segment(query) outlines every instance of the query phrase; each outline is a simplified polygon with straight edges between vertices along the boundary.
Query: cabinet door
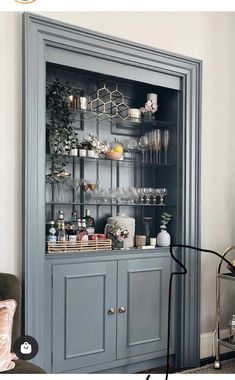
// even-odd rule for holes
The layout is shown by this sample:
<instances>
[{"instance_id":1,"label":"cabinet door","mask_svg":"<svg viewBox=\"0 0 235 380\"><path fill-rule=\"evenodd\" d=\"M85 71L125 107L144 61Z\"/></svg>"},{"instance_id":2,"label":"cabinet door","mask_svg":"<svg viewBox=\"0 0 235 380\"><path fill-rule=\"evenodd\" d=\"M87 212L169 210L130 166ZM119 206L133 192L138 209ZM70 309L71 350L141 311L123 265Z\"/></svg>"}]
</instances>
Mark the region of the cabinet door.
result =
<instances>
[{"instance_id":1,"label":"cabinet door","mask_svg":"<svg viewBox=\"0 0 235 380\"><path fill-rule=\"evenodd\" d=\"M117 332L118 340L117 347L117 355L118 359L152 352L166 349L167 345L167 321L168 299L168 288L171 260L168 258L153 258L126 260L118 262L118 279ZM119 311L120 307L126 308Z\"/></svg>"},{"instance_id":2,"label":"cabinet door","mask_svg":"<svg viewBox=\"0 0 235 380\"><path fill-rule=\"evenodd\" d=\"M55 265L53 269L53 371L55 373L114 360L116 359L116 314L108 314L108 310L113 307L116 311L116 280L117 266L116 262L97 262L95 263L88 263L61 265Z\"/></svg>"}]
</instances>

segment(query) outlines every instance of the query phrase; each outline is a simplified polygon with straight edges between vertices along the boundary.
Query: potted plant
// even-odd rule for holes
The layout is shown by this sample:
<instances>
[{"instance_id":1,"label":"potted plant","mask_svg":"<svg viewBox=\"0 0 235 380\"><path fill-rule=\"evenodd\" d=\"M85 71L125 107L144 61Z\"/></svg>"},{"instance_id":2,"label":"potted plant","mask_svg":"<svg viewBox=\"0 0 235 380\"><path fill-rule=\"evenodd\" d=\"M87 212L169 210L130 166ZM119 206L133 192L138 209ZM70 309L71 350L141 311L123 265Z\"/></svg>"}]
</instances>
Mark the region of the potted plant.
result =
<instances>
[{"instance_id":1,"label":"potted plant","mask_svg":"<svg viewBox=\"0 0 235 380\"><path fill-rule=\"evenodd\" d=\"M75 144L77 147L77 134L73 131L72 124L73 120L70 112L69 101L69 96L73 95L73 90L71 84L67 81L63 83L56 79L47 86L47 95L46 99L47 103L47 109L48 121L47 128L49 131L49 138L50 152L57 154L70 154L71 148L76 150Z\"/></svg>"},{"instance_id":2,"label":"potted plant","mask_svg":"<svg viewBox=\"0 0 235 380\"><path fill-rule=\"evenodd\" d=\"M98 140L98 137L92 134L89 134L88 138L83 140L80 144L80 149L83 149L87 151L87 156L96 158L103 157L108 149L108 147L106 143L103 143Z\"/></svg>"},{"instance_id":3,"label":"potted plant","mask_svg":"<svg viewBox=\"0 0 235 380\"><path fill-rule=\"evenodd\" d=\"M127 228L119 226L118 222L113 223L115 224L108 224L106 227L106 233L109 239L110 238L112 241L112 245L113 249L122 249L124 245L124 239L126 239L129 235L129 231Z\"/></svg>"},{"instance_id":4,"label":"potted plant","mask_svg":"<svg viewBox=\"0 0 235 380\"><path fill-rule=\"evenodd\" d=\"M47 182L51 184L55 184L60 183L67 179L70 175L71 177L71 173L66 172L65 168L68 164L67 158L61 157L55 157L57 158L53 158L52 161L50 169L51 173L46 175Z\"/></svg>"},{"instance_id":5,"label":"potted plant","mask_svg":"<svg viewBox=\"0 0 235 380\"><path fill-rule=\"evenodd\" d=\"M167 231L167 227L166 227L171 220L172 219L172 215L165 212L161 215L161 223L160 228L161 232L157 234L157 245L162 247L166 247L170 246L171 240L170 234Z\"/></svg>"},{"instance_id":6,"label":"potted plant","mask_svg":"<svg viewBox=\"0 0 235 380\"><path fill-rule=\"evenodd\" d=\"M144 121L150 121L154 119L154 114L157 110L158 109L158 105L151 100L147 100L144 107L141 107L140 110L143 116Z\"/></svg>"}]
</instances>

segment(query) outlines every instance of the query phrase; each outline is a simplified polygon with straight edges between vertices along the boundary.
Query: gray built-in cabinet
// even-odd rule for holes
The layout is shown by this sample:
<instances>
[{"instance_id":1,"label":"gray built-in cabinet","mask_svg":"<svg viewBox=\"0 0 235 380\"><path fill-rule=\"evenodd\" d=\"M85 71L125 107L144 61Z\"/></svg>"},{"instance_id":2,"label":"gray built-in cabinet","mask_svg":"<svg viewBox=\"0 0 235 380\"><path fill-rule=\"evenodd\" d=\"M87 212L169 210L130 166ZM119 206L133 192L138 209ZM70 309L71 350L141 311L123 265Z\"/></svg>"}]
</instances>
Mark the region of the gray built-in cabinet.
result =
<instances>
[{"instance_id":1,"label":"gray built-in cabinet","mask_svg":"<svg viewBox=\"0 0 235 380\"><path fill-rule=\"evenodd\" d=\"M136 234L143 234L143 216L152 216L151 236L155 236L159 231L160 216L164 210L173 215L169 230L174 243L200 244L199 224L200 220L199 200L200 196L200 61L118 39L31 14L24 14L24 188L23 205L23 261L25 308L24 317L24 332L38 339L40 349L35 361L51 373L80 373L115 372L132 373L166 363L168 299L168 286L170 275L174 267L168 248L157 247L153 250L136 250L81 253L46 253L45 223L49 220L55 220L59 210L63 210L67 221L75 209L82 218L87 207L96 221L96 232L103 233L107 217L121 213L136 218ZM170 131L170 143L167 164L162 153L161 162L155 163L143 162L140 151L135 151L131 160L115 161L96 158L67 157L66 170L75 178L98 180L100 188L130 187L167 188L166 206L161 207L151 204L125 204L106 201L97 203L89 192L85 193L80 189L76 197L73 191L65 190L61 197L53 186L45 181L45 177L55 157L50 151L48 140L46 97L47 87L56 77L62 82L69 81L79 96L89 96L95 93L101 83L118 88L130 108L138 108L144 105L147 93L158 93L158 110L154 121L145 123L91 116L91 112L71 110L74 118L73 127L80 139L84 134L93 133L101 140L111 141L115 138L122 142L128 138L136 140L145 133L158 128ZM200 256L188 251L177 250L177 258L182 260L190 272L185 279L176 279L173 284L170 354L172 362L181 367L197 366L200 358L199 342L200 332Z\"/></svg>"},{"instance_id":2,"label":"gray built-in cabinet","mask_svg":"<svg viewBox=\"0 0 235 380\"><path fill-rule=\"evenodd\" d=\"M158 254L151 254L144 257L140 254L132 258L131 254L110 256L108 261L102 254L98 260L94 257L87 262L85 258L79 263L79 259L70 264L63 257L63 264L50 264L53 281L53 287L51 295L52 309L51 341L53 354L52 369L54 373L73 370L91 372L100 370L102 363L105 370L105 363L114 368L118 366L130 363L137 363L147 358L157 358L166 355L167 321L167 308L168 300L165 294L168 284L171 267L171 261L168 253L163 251ZM175 352L171 349L171 356Z\"/></svg>"}]
</instances>

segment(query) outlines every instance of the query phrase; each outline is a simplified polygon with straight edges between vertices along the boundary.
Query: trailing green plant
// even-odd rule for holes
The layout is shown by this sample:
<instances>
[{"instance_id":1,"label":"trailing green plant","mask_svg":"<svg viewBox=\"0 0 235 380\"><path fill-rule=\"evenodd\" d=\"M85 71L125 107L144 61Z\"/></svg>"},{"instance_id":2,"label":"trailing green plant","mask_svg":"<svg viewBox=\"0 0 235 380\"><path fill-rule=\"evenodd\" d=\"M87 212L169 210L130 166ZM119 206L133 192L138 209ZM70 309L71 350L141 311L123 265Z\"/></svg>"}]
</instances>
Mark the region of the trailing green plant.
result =
<instances>
[{"instance_id":1,"label":"trailing green plant","mask_svg":"<svg viewBox=\"0 0 235 380\"><path fill-rule=\"evenodd\" d=\"M47 85L47 93L46 102L48 114L49 118L48 117L49 123L49 128L59 129L62 128L67 128L72 126L72 119L70 111L69 104L68 100L69 96L73 94L73 90L71 85L69 81L63 83L56 79L51 83Z\"/></svg>"},{"instance_id":2,"label":"trailing green plant","mask_svg":"<svg viewBox=\"0 0 235 380\"><path fill-rule=\"evenodd\" d=\"M72 128L73 118L72 118L69 106L69 96L74 94L74 91L69 81L63 83L56 79L47 86L47 95L46 100L48 120L47 128L49 129L49 141L51 153L62 154L69 154L71 149L75 149L78 143L77 134Z\"/></svg>"}]
</instances>

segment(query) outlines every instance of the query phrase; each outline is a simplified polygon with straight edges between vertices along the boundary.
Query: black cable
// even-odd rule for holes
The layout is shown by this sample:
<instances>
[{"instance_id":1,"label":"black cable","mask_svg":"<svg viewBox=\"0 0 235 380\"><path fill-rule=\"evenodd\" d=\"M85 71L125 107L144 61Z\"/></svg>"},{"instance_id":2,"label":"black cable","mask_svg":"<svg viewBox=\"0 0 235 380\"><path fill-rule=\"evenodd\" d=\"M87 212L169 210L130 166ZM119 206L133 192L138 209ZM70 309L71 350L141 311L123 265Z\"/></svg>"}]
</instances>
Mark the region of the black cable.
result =
<instances>
[{"instance_id":1,"label":"black cable","mask_svg":"<svg viewBox=\"0 0 235 380\"><path fill-rule=\"evenodd\" d=\"M170 330L171 308L171 302L172 288L172 284L173 276L176 275L184 275L188 272L187 271L186 267L174 256L173 252L173 248L187 248L192 249L199 252L211 253L219 257L229 265L233 270L234 272L234 269L231 263L225 258L222 255L215 251L200 248L188 245L178 244L174 244L170 246L170 252L172 259L184 270L181 272L172 272L170 276L169 286L168 301L168 330L167 335L168 333L167 340L167 356L166 375L165 380L169 379L168 378L169 372L169 368L170 346Z\"/></svg>"}]
</instances>

